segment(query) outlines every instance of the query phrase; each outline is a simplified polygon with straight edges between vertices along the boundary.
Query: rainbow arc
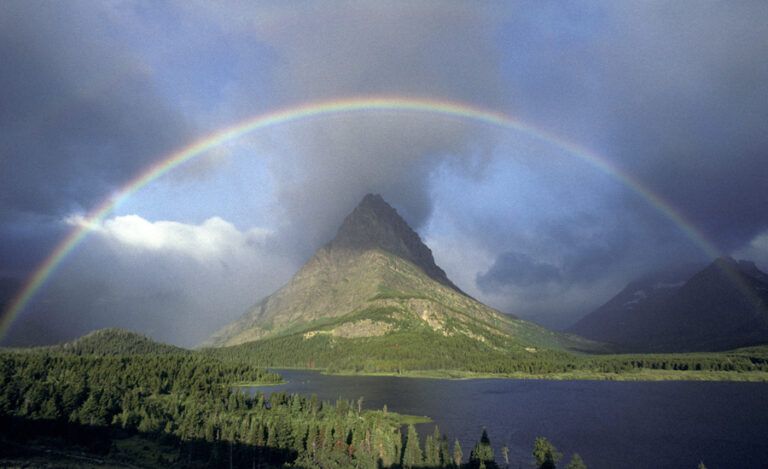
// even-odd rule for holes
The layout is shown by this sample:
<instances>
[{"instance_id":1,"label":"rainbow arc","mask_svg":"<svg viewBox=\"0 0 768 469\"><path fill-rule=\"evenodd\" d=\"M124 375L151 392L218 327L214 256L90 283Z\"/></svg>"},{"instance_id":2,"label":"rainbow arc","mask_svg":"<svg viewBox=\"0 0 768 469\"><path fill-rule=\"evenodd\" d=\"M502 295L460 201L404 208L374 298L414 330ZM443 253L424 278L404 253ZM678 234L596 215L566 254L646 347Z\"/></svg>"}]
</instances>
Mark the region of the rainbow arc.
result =
<instances>
[{"instance_id":1,"label":"rainbow arc","mask_svg":"<svg viewBox=\"0 0 768 469\"><path fill-rule=\"evenodd\" d=\"M474 121L501 128L520 132L558 147L568 154L580 159L615 179L644 199L678 227L711 258L718 257L719 253L683 215L662 198L608 160L583 147L503 113L459 102L391 96L363 97L314 102L258 115L194 141L189 145L159 159L122 186L120 190L90 211L82 220L37 268L11 302L0 320L0 339L4 336L13 321L26 307L72 250L120 203L155 180L193 159L218 146L253 132L275 126L340 114L380 112L421 113Z\"/></svg>"}]
</instances>

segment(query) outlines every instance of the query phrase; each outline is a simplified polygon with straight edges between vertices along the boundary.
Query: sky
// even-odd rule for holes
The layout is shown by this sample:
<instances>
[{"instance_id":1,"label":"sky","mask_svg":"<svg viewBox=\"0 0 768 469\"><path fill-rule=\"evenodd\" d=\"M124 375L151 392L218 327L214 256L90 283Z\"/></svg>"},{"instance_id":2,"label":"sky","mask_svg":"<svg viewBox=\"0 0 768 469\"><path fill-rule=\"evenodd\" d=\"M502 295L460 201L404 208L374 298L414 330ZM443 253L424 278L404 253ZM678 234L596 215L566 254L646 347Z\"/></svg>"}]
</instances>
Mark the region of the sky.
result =
<instances>
[{"instance_id":1,"label":"sky","mask_svg":"<svg viewBox=\"0 0 768 469\"><path fill-rule=\"evenodd\" d=\"M615 295L626 283L646 273L711 260L714 252L754 261L768 271L768 3L761 1L436 2L232 1L69 1L6 0L0 3L0 298L5 307L68 234L87 222L86 215L152 165L193 142L256 116L319 101L385 96L461 103L514 118L539 134L431 113L402 111L340 113L263 128L214 147L121 200L62 261L1 338L4 345L41 344L67 340L99 327L125 327L177 345L194 346L290 279L318 247L331 239L341 222L367 192L380 193L419 232L451 279L464 291L498 309L555 328L564 328ZM685 223L669 217L647 194L671 207ZM600 169L607 164L623 176Z\"/></svg>"}]
</instances>

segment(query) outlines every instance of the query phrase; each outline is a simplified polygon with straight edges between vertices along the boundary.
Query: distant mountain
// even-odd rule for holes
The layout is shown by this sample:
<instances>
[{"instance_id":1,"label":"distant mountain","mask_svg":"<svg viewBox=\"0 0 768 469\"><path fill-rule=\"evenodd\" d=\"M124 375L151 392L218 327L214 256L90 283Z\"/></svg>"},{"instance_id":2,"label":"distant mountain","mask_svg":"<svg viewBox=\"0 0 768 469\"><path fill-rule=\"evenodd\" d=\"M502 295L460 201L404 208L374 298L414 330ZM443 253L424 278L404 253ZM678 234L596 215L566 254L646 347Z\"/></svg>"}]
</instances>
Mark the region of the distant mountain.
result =
<instances>
[{"instance_id":1,"label":"distant mountain","mask_svg":"<svg viewBox=\"0 0 768 469\"><path fill-rule=\"evenodd\" d=\"M759 344L768 343L768 275L762 272L752 262L721 258L700 270L692 271L688 268L652 275L632 283L608 302L583 318L570 328L570 332L595 340L616 344L629 351L669 352L688 351L718 351Z\"/></svg>"},{"instance_id":2,"label":"distant mountain","mask_svg":"<svg viewBox=\"0 0 768 469\"><path fill-rule=\"evenodd\" d=\"M100 355L133 355L156 354L175 354L192 353L185 349L155 341L145 336L126 330L115 328L97 330L72 341L57 345L33 348L27 350L42 350L83 355L93 354Z\"/></svg>"},{"instance_id":3,"label":"distant mountain","mask_svg":"<svg viewBox=\"0 0 768 469\"><path fill-rule=\"evenodd\" d=\"M379 196L368 194L345 220L334 239L316 252L287 285L261 301L239 319L214 334L206 345L218 347L245 344L254 356L267 357L270 365L294 366L313 362L316 357L335 357L346 365L362 366L392 361L396 355L401 364L404 356L421 358L439 354L441 361L457 355L455 367L461 367L461 355L476 351L479 356L509 357L511 353L532 356L542 350L564 350L570 348L588 348L594 345L579 338L557 333L489 308L463 293L436 264L430 250L392 207Z\"/></svg>"}]
</instances>

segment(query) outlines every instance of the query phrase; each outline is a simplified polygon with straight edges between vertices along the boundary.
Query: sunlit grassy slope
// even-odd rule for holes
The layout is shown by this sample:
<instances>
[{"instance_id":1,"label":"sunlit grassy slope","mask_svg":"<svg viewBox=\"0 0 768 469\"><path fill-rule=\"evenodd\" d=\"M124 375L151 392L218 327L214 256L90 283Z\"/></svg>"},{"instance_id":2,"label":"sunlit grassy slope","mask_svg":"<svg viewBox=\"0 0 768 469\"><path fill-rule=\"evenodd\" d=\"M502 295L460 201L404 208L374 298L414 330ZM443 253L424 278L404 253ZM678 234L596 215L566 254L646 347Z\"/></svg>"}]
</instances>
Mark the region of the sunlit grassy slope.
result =
<instances>
[{"instance_id":1,"label":"sunlit grassy slope","mask_svg":"<svg viewBox=\"0 0 768 469\"><path fill-rule=\"evenodd\" d=\"M381 250L333 252L323 249L284 288L265 300L242 318L217 334L212 343L221 346L237 346L237 354L245 354L256 363L273 366L312 366L378 370L443 368L450 369L470 369L471 363L502 361L511 359L536 360L552 354L558 355L570 351L598 351L600 345L572 335L561 334L499 312L450 287L433 280L411 262Z\"/></svg>"}]
</instances>

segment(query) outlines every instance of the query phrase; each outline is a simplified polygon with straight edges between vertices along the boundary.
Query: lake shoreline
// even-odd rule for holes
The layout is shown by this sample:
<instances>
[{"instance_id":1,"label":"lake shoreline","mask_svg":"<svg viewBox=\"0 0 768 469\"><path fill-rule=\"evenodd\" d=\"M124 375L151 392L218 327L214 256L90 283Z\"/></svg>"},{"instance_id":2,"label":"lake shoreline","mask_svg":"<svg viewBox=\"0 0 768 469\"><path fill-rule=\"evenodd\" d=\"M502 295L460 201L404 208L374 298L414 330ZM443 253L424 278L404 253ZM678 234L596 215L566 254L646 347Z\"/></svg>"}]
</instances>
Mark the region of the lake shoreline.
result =
<instances>
[{"instance_id":1,"label":"lake shoreline","mask_svg":"<svg viewBox=\"0 0 768 469\"><path fill-rule=\"evenodd\" d=\"M266 382L262 383L256 382L239 382L231 384L231 387L235 387L239 388L244 387L248 388L253 387L263 387L278 386L282 385L287 384L286 380L282 379L281 381L277 382Z\"/></svg>"},{"instance_id":2,"label":"lake shoreline","mask_svg":"<svg viewBox=\"0 0 768 469\"><path fill-rule=\"evenodd\" d=\"M380 376L408 378L456 380L489 379L551 380L556 381L623 381L646 382L669 381L718 382L745 382L768 383L768 372L748 371L743 372L729 371L711 371L647 370L619 373L597 372L572 372L535 374L519 373L503 374L477 373L454 370L416 370L399 373L393 372L359 372L350 370L330 371L326 369L317 368L269 367L270 370L279 370L316 371L326 375L335 376Z\"/></svg>"},{"instance_id":3,"label":"lake shoreline","mask_svg":"<svg viewBox=\"0 0 768 469\"><path fill-rule=\"evenodd\" d=\"M429 416L435 423L416 428L421 435L432 434L434 424L452 440L458 440L466 456L485 427L495 450L507 445L511 461L526 463L530 458L532 441L543 435L565 454L580 453L591 469L622 467L629 469L695 467L702 460L711 467L733 467L735 461L743 467L758 467L766 448L764 440L750 435L768 434L768 421L764 407L760 407L766 387L763 383L710 381L591 380L517 379L496 375L484 380L478 374L441 380L433 371L429 379L421 379L412 373L373 376L369 374L329 374L321 370L269 369L284 376L288 384L275 388L254 389L253 392L317 395L318 400L332 402L339 399L354 401L362 396L365 409L382 409L385 404L391 413Z\"/></svg>"}]
</instances>

